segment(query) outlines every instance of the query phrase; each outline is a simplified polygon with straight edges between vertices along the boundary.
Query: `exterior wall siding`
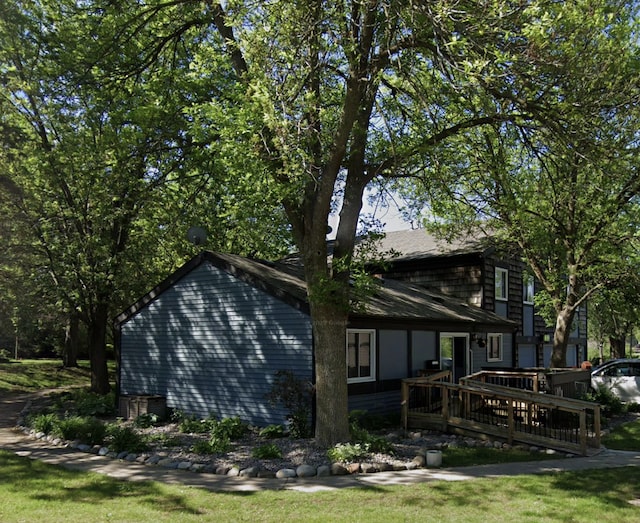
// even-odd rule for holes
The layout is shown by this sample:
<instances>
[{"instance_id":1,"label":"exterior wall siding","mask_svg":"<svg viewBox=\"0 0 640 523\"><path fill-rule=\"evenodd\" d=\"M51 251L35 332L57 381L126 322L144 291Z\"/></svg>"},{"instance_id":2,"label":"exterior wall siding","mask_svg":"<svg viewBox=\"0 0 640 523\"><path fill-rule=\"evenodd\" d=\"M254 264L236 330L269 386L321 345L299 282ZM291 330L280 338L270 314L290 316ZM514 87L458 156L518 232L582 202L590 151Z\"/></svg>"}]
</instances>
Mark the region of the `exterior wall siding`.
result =
<instances>
[{"instance_id":1,"label":"exterior wall siding","mask_svg":"<svg viewBox=\"0 0 640 523\"><path fill-rule=\"evenodd\" d=\"M349 411L358 410L364 410L371 414L386 415L399 415L401 411L401 390L399 389L384 392L368 394L350 395L348 401L348 407Z\"/></svg>"},{"instance_id":2,"label":"exterior wall siding","mask_svg":"<svg viewBox=\"0 0 640 523\"><path fill-rule=\"evenodd\" d=\"M424 269L403 269L395 270L385 273L385 277L396 279L428 287L436 288L448 295L464 300L471 305L482 307L482 271L479 265L473 264L437 266L430 266L426 261Z\"/></svg>"},{"instance_id":3,"label":"exterior wall siding","mask_svg":"<svg viewBox=\"0 0 640 523\"><path fill-rule=\"evenodd\" d=\"M284 422L287 414L280 406L270 406L264 397L271 389L276 370L291 370L301 379L312 380L312 336L309 316L204 262L121 326L120 389L122 395L158 394L167 397L167 405L201 417L212 415L223 417L239 416L243 420L258 426Z\"/></svg>"}]
</instances>

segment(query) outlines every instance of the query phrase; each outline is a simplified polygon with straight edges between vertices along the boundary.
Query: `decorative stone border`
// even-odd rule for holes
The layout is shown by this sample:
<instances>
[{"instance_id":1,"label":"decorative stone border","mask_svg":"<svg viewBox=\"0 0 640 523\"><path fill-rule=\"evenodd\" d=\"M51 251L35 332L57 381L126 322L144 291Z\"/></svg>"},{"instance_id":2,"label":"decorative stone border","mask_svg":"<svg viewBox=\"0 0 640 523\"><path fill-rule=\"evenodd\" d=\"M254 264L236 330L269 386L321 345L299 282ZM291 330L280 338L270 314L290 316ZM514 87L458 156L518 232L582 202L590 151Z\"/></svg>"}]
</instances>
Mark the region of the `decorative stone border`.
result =
<instances>
[{"instance_id":1,"label":"decorative stone border","mask_svg":"<svg viewBox=\"0 0 640 523\"><path fill-rule=\"evenodd\" d=\"M128 462L155 466L198 473L206 473L234 477L287 479L294 478L337 476L362 473L367 474L382 472L411 470L428 467L439 468L443 465L441 459L433 463L428 463L429 453L455 447L487 447L506 450L513 448L527 450L533 454L542 452L570 457L572 454L560 454L553 450L530 446L513 446L496 441L485 441L457 436L449 436L450 440L428 448L421 448L412 460L392 463L383 462L335 463L316 466L303 464L294 468L284 467L275 472L263 468L259 465L242 468L235 466L220 466L177 459L158 453L148 454L139 454L126 451L118 453L109 450L106 446L85 444L80 441L67 441L26 427L24 421L31 407L31 400L23 408L17 423L17 428L32 439L42 440L57 446ZM422 437L421 431L410 434L415 438Z\"/></svg>"}]
</instances>

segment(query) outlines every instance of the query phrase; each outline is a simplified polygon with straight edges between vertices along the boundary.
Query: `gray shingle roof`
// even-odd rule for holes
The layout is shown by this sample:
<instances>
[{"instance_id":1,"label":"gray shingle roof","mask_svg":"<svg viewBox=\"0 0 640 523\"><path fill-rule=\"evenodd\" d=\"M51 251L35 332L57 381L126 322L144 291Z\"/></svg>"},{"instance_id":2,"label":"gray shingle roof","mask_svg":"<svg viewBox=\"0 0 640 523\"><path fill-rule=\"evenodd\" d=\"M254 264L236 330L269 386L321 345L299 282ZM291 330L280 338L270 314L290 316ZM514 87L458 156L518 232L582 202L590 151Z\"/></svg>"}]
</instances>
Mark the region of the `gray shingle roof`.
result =
<instances>
[{"instance_id":1,"label":"gray shingle roof","mask_svg":"<svg viewBox=\"0 0 640 523\"><path fill-rule=\"evenodd\" d=\"M383 253L393 251L398 254L392 261L440 257L446 257L471 254L485 254L493 250L491 239L483 234L470 235L449 241L437 237L423 229L408 230L389 232L377 243L379 252Z\"/></svg>"},{"instance_id":2,"label":"gray shingle roof","mask_svg":"<svg viewBox=\"0 0 640 523\"><path fill-rule=\"evenodd\" d=\"M471 325L499 326L505 329L515 328L515 324L491 312L472 306L455 298L418 286L389 279L381 280L373 295L369 296L351 312L353 317L429 323L465 323ZM128 309L118 316L115 323L122 323L193 269L203 263L210 263L249 284L283 300L293 306L308 313L308 307L306 285L300 266L286 263L276 263L250 259L235 255L210 252L203 252L188 262Z\"/></svg>"}]
</instances>

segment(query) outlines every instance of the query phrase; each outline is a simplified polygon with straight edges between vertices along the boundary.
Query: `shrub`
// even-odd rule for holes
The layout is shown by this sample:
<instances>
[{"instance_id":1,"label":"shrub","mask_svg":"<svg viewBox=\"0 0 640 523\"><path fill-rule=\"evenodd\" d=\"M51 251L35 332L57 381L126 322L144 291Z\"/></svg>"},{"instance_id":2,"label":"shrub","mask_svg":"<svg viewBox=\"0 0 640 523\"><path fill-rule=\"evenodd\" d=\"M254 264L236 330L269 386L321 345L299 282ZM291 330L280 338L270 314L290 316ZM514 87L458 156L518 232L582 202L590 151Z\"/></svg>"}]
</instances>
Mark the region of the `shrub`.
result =
<instances>
[{"instance_id":1,"label":"shrub","mask_svg":"<svg viewBox=\"0 0 640 523\"><path fill-rule=\"evenodd\" d=\"M73 392L72 397L75 404L74 409L78 416L104 417L113 415L116 411L115 404L115 393L110 393L106 395L101 395L84 390L78 390Z\"/></svg>"},{"instance_id":2,"label":"shrub","mask_svg":"<svg viewBox=\"0 0 640 523\"><path fill-rule=\"evenodd\" d=\"M264 438L271 439L280 438L284 436L284 427L281 425L277 425L273 424L263 428L259 431L259 435Z\"/></svg>"},{"instance_id":3,"label":"shrub","mask_svg":"<svg viewBox=\"0 0 640 523\"><path fill-rule=\"evenodd\" d=\"M350 415L350 434L353 441L361 445L367 452L391 454L393 453L393 447L391 443L383 437L374 435L371 434L360 425L363 419L368 419L363 415L367 415L365 411L353 411Z\"/></svg>"},{"instance_id":4,"label":"shrub","mask_svg":"<svg viewBox=\"0 0 640 523\"><path fill-rule=\"evenodd\" d=\"M140 452L146 450L148 447L146 440L142 435L136 432L133 428L116 424L109 424L106 429L106 436L105 440L109 449L112 451L117 453L125 451L134 452Z\"/></svg>"},{"instance_id":5,"label":"shrub","mask_svg":"<svg viewBox=\"0 0 640 523\"><path fill-rule=\"evenodd\" d=\"M306 438L310 436L311 432L309 422L311 411L310 411L313 392L313 387L310 382L297 378L292 371L286 370L280 370L276 372L274 383L270 392L266 397L272 405L282 404L288 412L287 419L289 422L289 432L291 437L296 438Z\"/></svg>"},{"instance_id":6,"label":"shrub","mask_svg":"<svg viewBox=\"0 0 640 523\"><path fill-rule=\"evenodd\" d=\"M589 392L583 395L583 399L601 404L604 417L609 417L622 414L627 411L625 404L606 387L600 384L597 389Z\"/></svg>"},{"instance_id":7,"label":"shrub","mask_svg":"<svg viewBox=\"0 0 640 523\"><path fill-rule=\"evenodd\" d=\"M71 440L78 440L84 443L94 445L103 443L106 433L106 428L103 422L93 417L72 416L58 421L54 430L54 434L64 439Z\"/></svg>"},{"instance_id":8,"label":"shrub","mask_svg":"<svg viewBox=\"0 0 640 523\"><path fill-rule=\"evenodd\" d=\"M282 457L282 453L278 446L272 443L268 444L265 444L255 448L252 451L252 457L259 459L277 459Z\"/></svg>"},{"instance_id":9,"label":"shrub","mask_svg":"<svg viewBox=\"0 0 640 523\"><path fill-rule=\"evenodd\" d=\"M629 403L628 403L626 407L628 412L636 412L634 413L640 412L640 404L633 402Z\"/></svg>"},{"instance_id":10,"label":"shrub","mask_svg":"<svg viewBox=\"0 0 640 523\"><path fill-rule=\"evenodd\" d=\"M215 427L217 421L212 415L205 419L199 419L194 416L184 416L177 421L180 432L186 433L199 434L209 432Z\"/></svg>"},{"instance_id":11,"label":"shrub","mask_svg":"<svg viewBox=\"0 0 640 523\"><path fill-rule=\"evenodd\" d=\"M176 447L181 445L182 443L179 437L173 436L163 433L156 434L150 434L146 436L146 440L149 445L158 444L156 445L167 447Z\"/></svg>"},{"instance_id":12,"label":"shrub","mask_svg":"<svg viewBox=\"0 0 640 523\"><path fill-rule=\"evenodd\" d=\"M361 443L345 443L343 444L338 444L327 451L327 455L331 461L349 463L360 459L366 456L367 451Z\"/></svg>"},{"instance_id":13,"label":"shrub","mask_svg":"<svg viewBox=\"0 0 640 523\"><path fill-rule=\"evenodd\" d=\"M207 441L200 441L194 444L192 448L193 452L200 454L222 454L227 452L231 446L230 440L226 437L213 436Z\"/></svg>"},{"instance_id":14,"label":"shrub","mask_svg":"<svg viewBox=\"0 0 640 523\"><path fill-rule=\"evenodd\" d=\"M58 416L53 413L41 413L32 416L27 420L28 425L32 428L37 432L41 432L45 434L49 434L54 431L55 427L59 420Z\"/></svg>"},{"instance_id":15,"label":"shrub","mask_svg":"<svg viewBox=\"0 0 640 523\"><path fill-rule=\"evenodd\" d=\"M153 426L157 424L159 420L158 414L148 413L144 413L136 417L134 421L134 426L141 428L148 428Z\"/></svg>"},{"instance_id":16,"label":"shrub","mask_svg":"<svg viewBox=\"0 0 640 523\"><path fill-rule=\"evenodd\" d=\"M229 440L236 440L241 438L248 430L248 425L242 422L239 417L226 418L216 422L211 430L212 438L218 438L222 439L225 438Z\"/></svg>"}]
</instances>

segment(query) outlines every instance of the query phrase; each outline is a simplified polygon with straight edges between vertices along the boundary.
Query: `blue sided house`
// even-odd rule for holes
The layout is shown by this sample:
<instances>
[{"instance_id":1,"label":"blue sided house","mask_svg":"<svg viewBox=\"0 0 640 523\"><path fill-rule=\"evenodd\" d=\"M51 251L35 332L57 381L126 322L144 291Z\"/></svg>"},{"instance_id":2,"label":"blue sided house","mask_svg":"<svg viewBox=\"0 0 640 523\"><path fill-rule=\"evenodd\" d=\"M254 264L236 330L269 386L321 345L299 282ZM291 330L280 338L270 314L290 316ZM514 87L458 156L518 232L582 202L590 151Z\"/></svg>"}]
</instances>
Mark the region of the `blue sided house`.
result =
<instances>
[{"instance_id":1,"label":"blue sided house","mask_svg":"<svg viewBox=\"0 0 640 523\"><path fill-rule=\"evenodd\" d=\"M270 404L265 396L271 391L277 371L288 370L304 381L314 382L314 343L304 280L296 264L267 262L228 254L204 252L191 260L116 318L116 347L118 358L118 393L121 399L145 396L158 396L166 399L166 406L198 416L238 417L256 426L285 423L287 412ZM513 367L517 324L494 312L421 285L386 277L363 305L351 313L344 346L349 394L349 408L366 410L372 413L400 412L400 385L403 378L419 376L437 369L451 369L457 378L488 366ZM488 346L487 340L495 340L500 346Z\"/></svg>"}]
</instances>

